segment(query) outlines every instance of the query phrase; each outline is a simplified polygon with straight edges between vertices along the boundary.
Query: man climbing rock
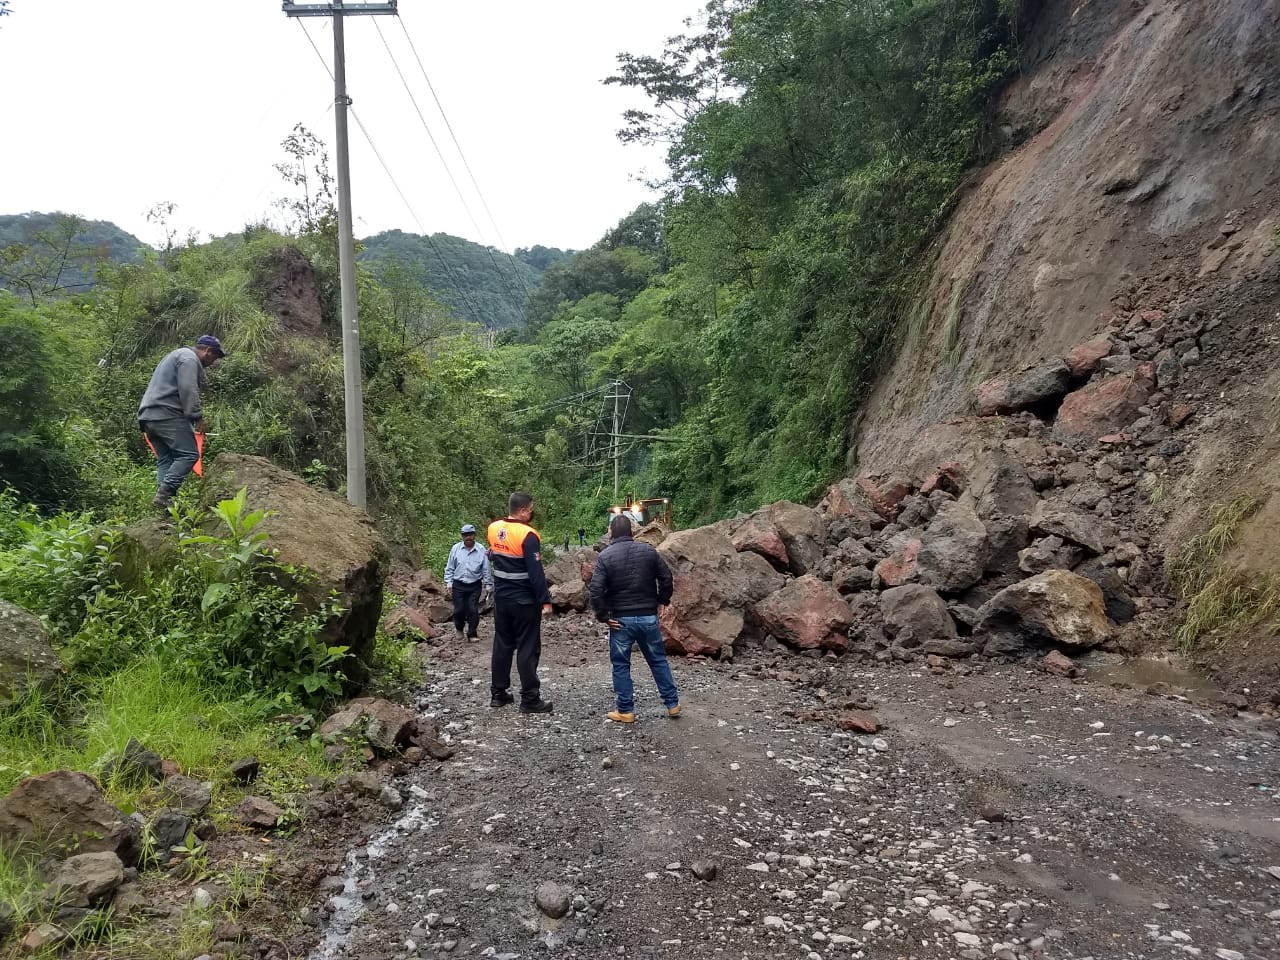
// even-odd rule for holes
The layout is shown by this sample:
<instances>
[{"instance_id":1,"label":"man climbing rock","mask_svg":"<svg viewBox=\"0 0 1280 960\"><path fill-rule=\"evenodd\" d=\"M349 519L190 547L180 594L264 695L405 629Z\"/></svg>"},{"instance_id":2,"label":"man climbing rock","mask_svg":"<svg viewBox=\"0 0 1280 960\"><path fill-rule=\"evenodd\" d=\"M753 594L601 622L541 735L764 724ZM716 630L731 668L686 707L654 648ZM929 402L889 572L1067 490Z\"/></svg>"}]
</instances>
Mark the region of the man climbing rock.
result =
<instances>
[{"instance_id":1,"label":"man climbing rock","mask_svg":"<svg viewBox=\"0 0 1280 960\"><path fill-rule=\"evenodd\" d=\"M648 664L669 717L676 718L681 712L676 685L666 655L657 615L658 607L669 604L674 586L670 569L652 545L633 540L632 520L622 513L613 517L609 526L610 542L596 562L589 586L591 605L598 620L607 623L616 707L606 716L617 723L635 722L634 692L630 671L632 651L637 645Z\"/></svg>"},{"instance_id":2,"label":"man climbing rock","mask_svg":"<svg viewBox=\"0 0 1280 960\"><path fill-rule=\"evenodd\" d=\"M476 544L476 527L468 522L461 527L462 540L451 547L444 574L446 596L451 597L453 605L453 617L457 636L460 641L465 637L473 642L478 640L478 626L482 592L493 590L493 580L487 552Z\"/></svg>"},{"instance_id":3,"label":"man climbing rock","mask_svg":"<svg viewBox=\"0 0 1280 960\"><path fill-rule=\"evenodd\" d=\"M155 369L140 404L137 416L139 425L157 455L157 493L152 503L163 510L168 508L181 485L200 458L195 434L207 432L201 405L201 393L205 380L204 371L226 355L217 336L206 334L198 338L193 347L181 347L167 354Z\"/></svg>"},{"instance_id":4,"label":"man climbing rock","mask_svg":"<svg viewBox=\"0 0 1280 960\"><path fill-rule=\"evenodd\" d=\"M541 562L541 543L538 531L529 525L533 517L533 498L527 493L518 491L510 495L508 517L490 523L487 532L495 590L494 633L491 670L491 707L502 707L515 701L510 691L512 659L514 655L521 684L520 713L551 713L553 704L541 698L537 672L541 649L541 619L552 613L550 594Z\"/></svg>"}]
</instances>

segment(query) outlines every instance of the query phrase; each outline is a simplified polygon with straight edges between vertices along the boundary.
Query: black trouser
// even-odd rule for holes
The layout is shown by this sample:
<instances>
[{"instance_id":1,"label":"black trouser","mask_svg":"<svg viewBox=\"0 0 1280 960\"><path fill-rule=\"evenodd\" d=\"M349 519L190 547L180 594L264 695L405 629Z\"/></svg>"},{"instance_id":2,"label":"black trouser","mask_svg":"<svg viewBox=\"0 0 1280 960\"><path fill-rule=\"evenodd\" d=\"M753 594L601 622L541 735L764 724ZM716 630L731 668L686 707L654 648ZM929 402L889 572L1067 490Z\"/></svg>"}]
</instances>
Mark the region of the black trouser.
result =
<instances>
[{"instance_id":1,"label":"black trouser","mask_svg":"<svg viewBox=\"0 0 1280 960\"><path fill-rule=\"evenodd\" d=\"M452 587L453 621L456 629L461 631L466 627L467 636L476 638L479 618L479 603L483 585L482 580L469 583L454 580Z\"/></svg>"},{"instance_id":2,"label":"black trouser","mask_svg":"<svg viewBox=\"0 0 1280 960\"><path fill-rule=\"evenodd\" d=\"M492 653L492 669L491 692L495 696L505 694L511 683L511 662L514 654L521 683L521 699L524 704L533 703L539 700L540 683L537 673L541 649L540 631L541 625L541 607L537 604L520 604L507 602L497 604L494 614L494 637Z\"/></svg>"}]
</instances>

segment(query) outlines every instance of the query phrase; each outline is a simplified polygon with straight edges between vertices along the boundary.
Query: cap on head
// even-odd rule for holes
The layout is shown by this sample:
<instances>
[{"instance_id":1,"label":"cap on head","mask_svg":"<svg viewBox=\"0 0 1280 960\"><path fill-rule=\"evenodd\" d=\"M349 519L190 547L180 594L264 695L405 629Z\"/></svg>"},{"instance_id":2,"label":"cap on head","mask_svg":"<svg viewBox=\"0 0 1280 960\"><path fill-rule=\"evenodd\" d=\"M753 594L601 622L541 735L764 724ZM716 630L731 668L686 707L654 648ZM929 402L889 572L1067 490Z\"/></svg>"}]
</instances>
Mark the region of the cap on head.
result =
<instances>
[{"instance_id":1,"label":"cap on head","mask_svg":"<svg viewBox=\"0 0 1280 960\"><path fill-rule=\"evenodd\" d=\"M476 527L472 524L468 523L461 526L461 532L463 535L476 533Z\"/></svg>"},{"instance_id":2,"label":"cap on head","mask_svg":"<svg viewBox=\"0 0 1280 960\"><path fill-rule=\"evenodd\" d=\"M195 345L206 347L212 350L218 358L222 358L226 355L220 340L215 336L210 334L206 334L201 336L195 341Z\"/></svg>"}]
</instances>

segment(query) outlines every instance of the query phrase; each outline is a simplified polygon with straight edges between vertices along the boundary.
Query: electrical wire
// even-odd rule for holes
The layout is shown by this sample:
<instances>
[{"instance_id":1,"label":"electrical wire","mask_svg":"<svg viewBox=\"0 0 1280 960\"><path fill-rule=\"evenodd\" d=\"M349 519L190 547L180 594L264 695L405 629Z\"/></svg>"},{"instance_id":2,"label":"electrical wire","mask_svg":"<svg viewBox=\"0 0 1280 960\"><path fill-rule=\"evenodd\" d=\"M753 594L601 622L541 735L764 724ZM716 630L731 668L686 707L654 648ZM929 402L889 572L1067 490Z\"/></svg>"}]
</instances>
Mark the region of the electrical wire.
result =
<instances>
[{"instance_id":1,"label":"electrical wire","mask_svg":"<svg viewBox=\"0 0 1280 960\"><path fill-rule=\"evenodd\" d=\"M443 267L454 289L468 305L474 321L484 325L480 312L459 282L451 267L420 220L371 137L356 111L349 104L348 109L360 130L419 229ZM299 26L332 80L334 74L301 19L297 19Z\"/></svg>"},{"instance_id":2,"label":"electrical wire","mask_svg":"<svg viewBox=\"0 0 1280 960\"><path fill-rule=\"evenodd\" d=\"M497 261L492 248L485 240L483 230L475 218L463 192L454 176L439 144L431 130L407 80L388 42L375 18L374 25L395 70L399 76L432 146L457 196L468 218L475 229L497 275L502 278L503 282L508 288L508 293L514 293ZM522 322L526 322L523 310L523 304L513 296L512 301ZM440 110L446 124L452 135L452 128L441 107ZM470 168L459 146L459 154L470 174ZM435 94L428 77L427 84L434 98ZM484 200L477 187L477 193L483 205ZM516 271L517 280L521 279L518 271ZM510 254L504 249L504 253L510 258ZM529 292L526 286L525 291L526 298ZM440 108L438 97L435 101ZM496 232L497 227L495 222L494 227ZM454 142L457 147L456 136ZM501 243L501 236L499 232L499 238ZM472 179L474 185L474 175ZM490 218L492 223L492 214Z\"/></svg>"}]
</instances>

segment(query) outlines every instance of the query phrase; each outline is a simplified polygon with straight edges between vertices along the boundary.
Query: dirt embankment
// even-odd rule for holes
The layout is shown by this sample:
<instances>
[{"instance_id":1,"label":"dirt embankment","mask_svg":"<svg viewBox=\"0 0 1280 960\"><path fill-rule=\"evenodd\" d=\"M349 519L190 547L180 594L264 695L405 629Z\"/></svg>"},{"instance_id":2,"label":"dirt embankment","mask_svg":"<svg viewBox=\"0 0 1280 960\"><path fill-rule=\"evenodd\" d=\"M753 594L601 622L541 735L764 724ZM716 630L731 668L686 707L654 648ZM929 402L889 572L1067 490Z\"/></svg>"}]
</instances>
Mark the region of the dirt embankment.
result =
<instances>
[{"instance_id":1,"label":"dirt embankment","mask_svg":"<svg viewBox=\"0 0 1280 960\"><path fill-rule=\"evenodd\" d=\"M1248 0L1176 0L1164 3L1048 0L1032 10L1022 48L1023 73L1003 94L995 120L1008 149L971 180L933 254L936 259L918 311L903 319L904 345L879 381L853 430L852 472L911 471L981 442L970 416L979 382L1067 350L1124 319L1149 310L1171 317L1204 316L1216 327L1201 364L1169 387L1174 399L1196 406L1194 439L1149 517L1154 543L1166 555L1207 527L1212 508L1244 493L1265 505L1240 531L1241 542L1251 543L1247 566L1275 569L1280 542L1259 532L1280 510L1274 431L1280 288L1280 164L1280 6Z\"/></svg>"}]
</instances>

